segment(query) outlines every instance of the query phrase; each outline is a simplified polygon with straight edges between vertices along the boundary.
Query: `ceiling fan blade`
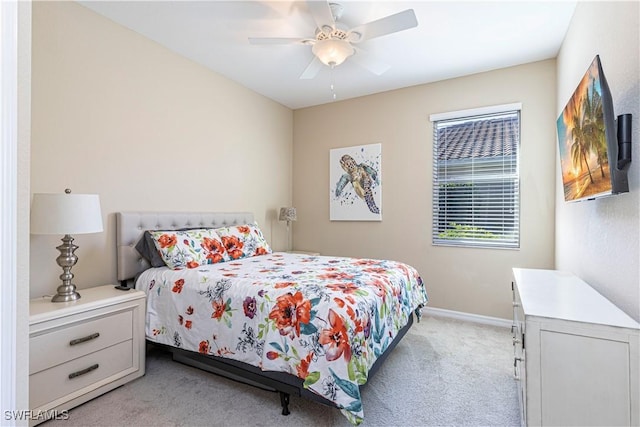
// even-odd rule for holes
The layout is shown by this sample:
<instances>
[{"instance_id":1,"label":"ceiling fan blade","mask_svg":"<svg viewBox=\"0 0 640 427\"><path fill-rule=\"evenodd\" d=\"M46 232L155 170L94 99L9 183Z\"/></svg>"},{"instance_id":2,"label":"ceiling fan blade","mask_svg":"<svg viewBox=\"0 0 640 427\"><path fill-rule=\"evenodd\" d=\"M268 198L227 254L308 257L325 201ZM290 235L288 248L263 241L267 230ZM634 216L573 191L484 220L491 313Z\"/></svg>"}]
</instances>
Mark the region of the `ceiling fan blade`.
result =
<instances>
[{"instance_id":1,"label":"ceiling fan blade","mask_svg":"<svg viewBox=\"0 0 640 427\"><path fill-rule=\"evenodd\" d=\"M299 79L313 79L324 65L317 57L314 57L314 58L301 75Z\"/></svg>"},{"instance_id":2,"label":"ceiling fan blade","mask_svg":"<svg viewBox=\"0 0 640 427\"><path fill-rule=\"evenodd\" d=\"M368 52L354 46L356 53L348 59L360 65L375 74L380 75L387 71L391 66L379 60L369 53Z\"/></svg>"},{"instance_id":3,"label":"ceiling fan blade","mask_svg":"<svg viewBox=\"0 0 640 427\"><path fill-rule=\"evenodd\" d=\"M328 26L335 27L335 21L328 1L325 0L321 1L308 0L307 3L315 22L318 28L324 31L323 27Z\"/></svg>"},{"instance_id":4,"label":"ceiling fan blade","mask_svg":"<svg viewBox=\"0 0 640 427\"><path fill-rule=\"evenodd\" d=\"M412 8L407 10L367 23L351 29L350 33L352 34L356 33L361 35L361 38L351 40L354 42L360 42L415 27L419 24Z\"/></svg>"},{"instance_id":5,"label":"ceiling fan blade","mask_svg":"<svg viewBox=\"0 0 640 427\"><path fill-rule=\"evenodd\" d=\"M304 44L306 39L302 38L294 38L272 37L271 38L267 37L263 38L249 37L248 39L250 44L257 45L272 45L277 44L275 45L281 44L279 45L286 44Z\"/></svg>"}]
</instances>

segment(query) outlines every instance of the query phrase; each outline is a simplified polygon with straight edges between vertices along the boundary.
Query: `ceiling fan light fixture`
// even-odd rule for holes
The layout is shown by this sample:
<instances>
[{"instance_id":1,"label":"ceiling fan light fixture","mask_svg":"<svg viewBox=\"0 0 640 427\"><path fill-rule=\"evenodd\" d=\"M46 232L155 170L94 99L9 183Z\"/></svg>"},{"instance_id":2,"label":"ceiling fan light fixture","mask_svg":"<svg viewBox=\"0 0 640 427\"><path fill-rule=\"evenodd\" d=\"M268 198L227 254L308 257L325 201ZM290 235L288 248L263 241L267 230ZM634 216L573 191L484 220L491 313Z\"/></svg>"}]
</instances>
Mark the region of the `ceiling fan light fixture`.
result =
<instances>
[{"instance_id":1,"label":"ceiling fan light fixture","mask_svg":"<svg viewBox=\"0 0 640 427\"><path fill-rule=\"evenodd\" d=\"M315 43L312 48L312 51L321 62L328 66L333 67L337 66L343 63L347 58L355 53L354 49L348 41L337 39L328 39L326 40L320 40Z\"/></svg>"}]
</instances>

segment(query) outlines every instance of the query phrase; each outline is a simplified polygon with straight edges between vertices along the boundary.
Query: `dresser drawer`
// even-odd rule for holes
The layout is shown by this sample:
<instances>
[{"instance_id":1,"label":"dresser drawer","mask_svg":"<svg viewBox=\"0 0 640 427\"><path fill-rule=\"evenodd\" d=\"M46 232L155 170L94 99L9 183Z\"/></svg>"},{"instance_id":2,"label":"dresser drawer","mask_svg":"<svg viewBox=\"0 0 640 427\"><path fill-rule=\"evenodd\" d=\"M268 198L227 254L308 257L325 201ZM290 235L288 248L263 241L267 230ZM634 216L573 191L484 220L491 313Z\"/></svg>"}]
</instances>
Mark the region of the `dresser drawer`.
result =
<instances>
[{"instance_id":1,"label":"dresser drawer","mask_svg":"<svg viewBox=\"0 0 640 427\"><path fill-rule=\"evenodd\" d=\"M97 383L110 377L111 382L132 372L132 368L137 369L134 365L132 346L132 341L128 340L115 345L70 361L39 372L31 375L29 379L30 397L30 408L36 408L89 386L93 386Z\"/></svg>"},{"instance_id":2,"label":"dresser drawer","mask_svg":"<svg viewBox=\"0 0 640 427\"><path fill-rule=\"evenodd\" d=\"M87 320L45 332L40 335L31 335L30 340L30 364L29 373L34 374L43 370L114 345L132 338L132 318L133 314L131 310Z\"/></svg>"}]
</instances>

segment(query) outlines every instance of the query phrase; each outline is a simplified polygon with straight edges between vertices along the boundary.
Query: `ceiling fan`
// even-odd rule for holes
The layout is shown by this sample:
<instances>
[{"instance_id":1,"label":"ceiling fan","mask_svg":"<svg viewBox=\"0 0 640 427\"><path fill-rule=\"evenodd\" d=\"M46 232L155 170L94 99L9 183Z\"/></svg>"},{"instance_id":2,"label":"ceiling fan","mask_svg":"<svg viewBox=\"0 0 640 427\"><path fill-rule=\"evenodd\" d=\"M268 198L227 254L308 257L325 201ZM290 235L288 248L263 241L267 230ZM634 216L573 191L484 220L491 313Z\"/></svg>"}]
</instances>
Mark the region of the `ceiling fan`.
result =
<instances>
[{"instance_id":1,"label":"ceiling fan","mask_svg":"<svg viewBox=\"0 0 640 427\"><path fill-rule=\"evenodd\" d=\"M299 79L313 79L324 65L334 68L344 62L347 58L352 57L353 61L369 70L375 74L380 75L389 69L389 65L376 59L358 46L359 43L378 37L416 27L418 23L413 8L349 29L339 22L344 10L343 6L335 2L307 0L307 4L316 24L315 35L311 38L286 38L282 37L268 38L249 38L249 43L257 45L282 44L299 44L311 46L314 58L301 75Z\"/></svg>"}]
</instances>

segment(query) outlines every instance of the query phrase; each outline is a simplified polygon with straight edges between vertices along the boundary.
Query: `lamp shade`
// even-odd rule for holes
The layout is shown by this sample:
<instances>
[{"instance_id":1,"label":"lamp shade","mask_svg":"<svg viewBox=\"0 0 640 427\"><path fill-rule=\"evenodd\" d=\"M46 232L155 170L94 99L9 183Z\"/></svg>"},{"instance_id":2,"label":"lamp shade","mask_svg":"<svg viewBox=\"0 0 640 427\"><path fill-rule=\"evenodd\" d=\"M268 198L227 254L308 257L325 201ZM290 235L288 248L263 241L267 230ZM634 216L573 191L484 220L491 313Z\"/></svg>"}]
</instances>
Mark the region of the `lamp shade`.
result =
<instances>
[{"instance_id":1,"label":"lamp shade","mask_svg":"<svg viewBox=\"0 0 640 427\"><path fill-rule=\"evenodd\" d=\"M346 58L354 54L355 50L348 41L340 39L328 39L324 40L320 40L315 43L312 48L312 52L326 65L332 67L339 65L344 62Z\"/></svg>"},{"instance_id":2,"label":"lamp shade","mask_svg":"<svg viewBox=\"0 0 640 427\"><path fill-rule=\"evenodd\" d=\"M90 194L69 194L65 193L55 194L33 194L31 210L31 234L83 234L99 232L103 232L102 214L98 195Z\"/></svg>"},{"instance_id":3,"label":"lamp shade","mask_svg":"<svg viewBox=\"0 0 640 427\"><path fill-rule=\"evenodd\" d=\"M297 217L296 208L294 207L283 207L280 209L279 216L279 220L282 221L296 221Z\"/></svg>"}]
</instances>

